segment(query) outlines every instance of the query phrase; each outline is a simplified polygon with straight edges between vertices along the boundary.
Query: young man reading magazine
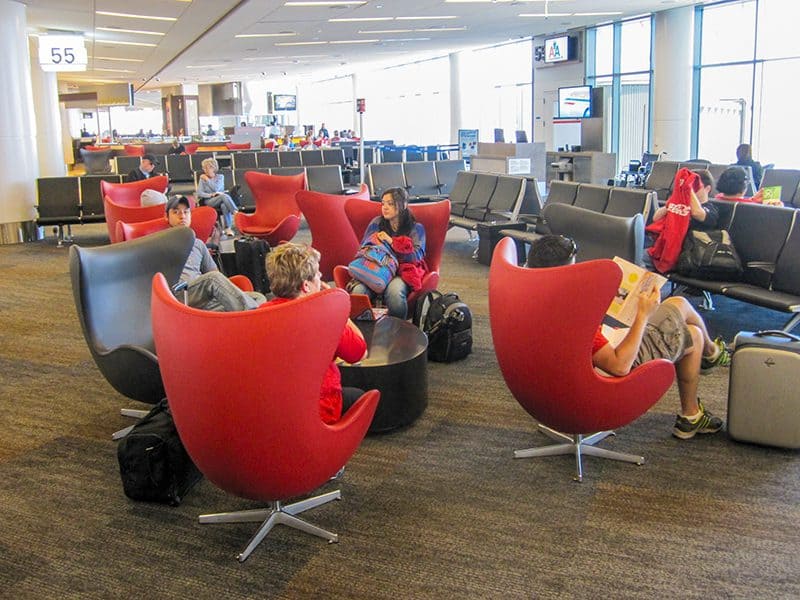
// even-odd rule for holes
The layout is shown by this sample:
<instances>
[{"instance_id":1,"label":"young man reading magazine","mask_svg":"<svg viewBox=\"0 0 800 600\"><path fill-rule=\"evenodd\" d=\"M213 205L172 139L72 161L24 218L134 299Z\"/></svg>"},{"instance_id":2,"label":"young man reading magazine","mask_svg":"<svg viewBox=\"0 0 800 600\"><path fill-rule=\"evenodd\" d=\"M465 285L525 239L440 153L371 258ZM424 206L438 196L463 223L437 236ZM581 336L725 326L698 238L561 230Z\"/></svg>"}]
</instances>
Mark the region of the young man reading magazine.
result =
<instances>
[{"instance_id":1,"label":"young man reading magazine","mask_svg":"<svg viewBox=\"0 0 800 600\"><path fill-rule=\"evenodd\" d=\"M661 303L659 286L650 286L636 295L636 312L628 331L616 347L611 345L599 326L594 338L592 361L594 366L614 376L624 376L641 363L662 357L675 363L681 407L673 428L673 435L681 439L689 439L700 433L715 433L722 428L722 420L705 409L697 396L700 373L730 362L729 353L722 339L712 340L702 319L687 300L681 297L670 297ZM550 235L533 242L526 265L531 268L564 266L575 263L576 246L573 240L562 236Z\"/></svg>"}]
</instances>

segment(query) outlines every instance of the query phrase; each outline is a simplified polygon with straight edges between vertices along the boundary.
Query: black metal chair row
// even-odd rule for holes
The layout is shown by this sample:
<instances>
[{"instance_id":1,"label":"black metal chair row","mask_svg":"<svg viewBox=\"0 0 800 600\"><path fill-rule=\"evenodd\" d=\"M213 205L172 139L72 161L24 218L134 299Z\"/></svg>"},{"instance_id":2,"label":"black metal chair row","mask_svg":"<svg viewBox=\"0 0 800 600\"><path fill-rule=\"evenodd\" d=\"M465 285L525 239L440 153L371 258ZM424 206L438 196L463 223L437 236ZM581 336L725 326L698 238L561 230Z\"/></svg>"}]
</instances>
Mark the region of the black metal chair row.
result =
<instances>
[{"instance_id":1,"label":"black metal chair row","mask_svg":"<svg viewBox=\"0 0 800 600\"><path fill-rule=\"evenodd\" d=\"M373 198L379 198L385 190L394 187L404 187L414 199L426 199L440 197L445 197L450 194L458 173L465 170L465 160L457 160L428 161L416 162L375 163L368 165L368 178L370 193Z\"/></svg>"},{"instance_id":2,"label":"black metal chair row","mask_svg":"<svg viewBox=\"0 0 800 600\"><path fill-rule=\"evenodd\" d=\"M71 225L78 224L105 222L103 201L100 191L100 181L121 183L121 175L107 174L109 175L86 175L78 177L47 177L37 179L37 191L38 199L36 208L38 212L37 226L57 226L58 245L62 245L64 239L71 239ZM65 226L68 234L64 235Z\"/></svg>"},{"instance_id":3,"label":"black metal chair row","mask_svg":"<svg viewBox=\"0 0 800 600\"><path fill-rule=\"evenodd\" d=\"M328 166L337 165L344 169L346 165L343 149L325 149L321 150L285 151L233 151L197 152L193 154L173 155L155 155L157 171L166 173L172 182L194 181L193 173L202 169L202 161L211 157L215 158L221 168L244 169L256 169L290 167ZM114 159L116 172L121 175L125 175L139 166L140 156L119 156Z\"/></svg>"}]
</instances>

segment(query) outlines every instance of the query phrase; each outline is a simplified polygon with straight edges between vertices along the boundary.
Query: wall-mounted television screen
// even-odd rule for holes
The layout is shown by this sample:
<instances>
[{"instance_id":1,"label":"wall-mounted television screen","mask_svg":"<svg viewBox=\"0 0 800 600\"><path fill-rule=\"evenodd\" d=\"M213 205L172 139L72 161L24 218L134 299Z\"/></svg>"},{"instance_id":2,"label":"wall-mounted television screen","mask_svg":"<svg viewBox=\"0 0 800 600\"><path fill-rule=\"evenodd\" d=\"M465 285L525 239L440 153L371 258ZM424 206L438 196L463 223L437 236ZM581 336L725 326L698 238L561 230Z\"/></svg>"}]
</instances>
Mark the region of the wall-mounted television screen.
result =
<instances>
[{"instance_id":1,"label":"wall-mounted television screen","mask_svg":"<svg viewBox=\"0 0 800 600\"><path fill-rule=\"evenodd\" d=\"M274 111L295 111L297 108L297 100L296 95L276 94L273 96L274 104Z\"/></svg>"},{"instance_id":2,"label":"wall-mounted television screen","mask_svg":"<svg viewBox=\"0 0 800 600\"><path fill-rule=\"evenodd\" d=\"M592 116L592 86L564 87L559 88L558 93L558 118L588 118Z\"/></svg>"},{"instance_id":3,"label":"wall-mounted television screen","mask_svg":"<svg viewBox=\"0 0 800 600\"><path fill-rule=\"evenodd\" d=\"M544 63L557 63L575 59L574 41L567 35L545 39L545 46Z\"/></svg>"}]
</instances>

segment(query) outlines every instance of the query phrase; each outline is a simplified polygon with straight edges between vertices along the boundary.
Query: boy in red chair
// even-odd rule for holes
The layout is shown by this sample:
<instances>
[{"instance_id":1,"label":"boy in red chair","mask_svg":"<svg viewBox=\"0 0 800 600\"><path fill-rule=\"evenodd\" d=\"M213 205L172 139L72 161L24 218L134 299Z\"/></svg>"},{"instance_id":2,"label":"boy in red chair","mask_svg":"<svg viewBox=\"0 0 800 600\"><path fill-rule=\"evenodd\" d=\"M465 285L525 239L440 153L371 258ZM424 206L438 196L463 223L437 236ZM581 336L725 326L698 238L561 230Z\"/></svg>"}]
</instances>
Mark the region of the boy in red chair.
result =
<instances>
[{"instance_id":1,"label":"boy in red chair","mask_svg":"<svg viewBox=\"0 0 800 600\"><path fill-rule=\"evenodd\" d=\"M594 366L614 376L624 376L638 365L653 359L663 358L675 363L681 407L672 431L673 435L681 439L690 439L697 434L715 433L722 428L722 420L705 409L697 395L700 374L717 366L730 364L729 352L721 340L712 340L701 317L686 299L681 297L669 297L662 304L659 291L656 287L651 293L639 295L636 317L623 340L615 348L610 344L599 327L594 337L592 361ZM563 236L547 235L535 241L531 246L526 266L534 268L563 266L574 264L577 250L574 240Z\"/></svg>"}]
</instances>

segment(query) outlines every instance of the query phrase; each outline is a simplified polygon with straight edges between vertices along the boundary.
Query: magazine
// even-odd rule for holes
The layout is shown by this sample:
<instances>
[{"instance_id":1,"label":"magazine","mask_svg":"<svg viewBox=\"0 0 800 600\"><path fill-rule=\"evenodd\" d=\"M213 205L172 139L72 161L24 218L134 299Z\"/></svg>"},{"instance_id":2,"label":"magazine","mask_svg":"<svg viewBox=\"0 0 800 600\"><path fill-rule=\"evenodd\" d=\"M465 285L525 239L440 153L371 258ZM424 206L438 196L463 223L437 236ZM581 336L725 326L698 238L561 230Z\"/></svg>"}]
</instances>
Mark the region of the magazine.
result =
<instances>
[{"instance_id":1,"label":"magazine","mask_svg":"<svg viewBox=\"0 0 800 600\"><path fill-rule=\"evenodd\" d=\"M762 188L762 200L766 202L767 201L781 201L781 196L782 186L768 186Z\"/></svg>"},{"instance_id":2,"label":"magazine","mask_svg":"<svg viewBox=\"0 0 800 600\"><path fill-rule=\"evenodd\" d=\"M602 333L614 347L625 337L628 329L635 319L637 311L637 298L641 293L648 294L654 289L660 290L666 282L666 278L656 273L652 272L619 257L614 257L614 261L619 265L622 271L622 276L618 290L607 311L603 324Z\"/></svg>"}]
</instances>

